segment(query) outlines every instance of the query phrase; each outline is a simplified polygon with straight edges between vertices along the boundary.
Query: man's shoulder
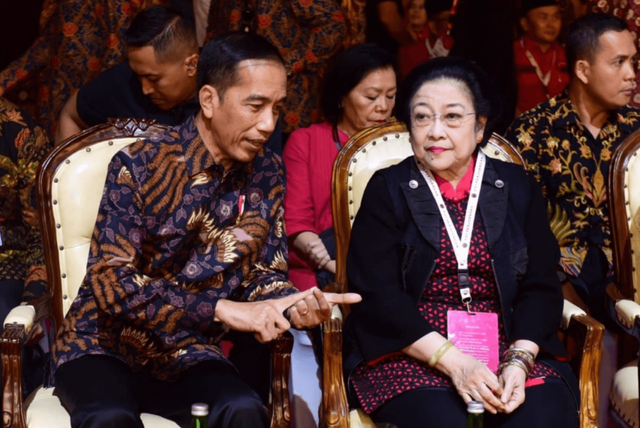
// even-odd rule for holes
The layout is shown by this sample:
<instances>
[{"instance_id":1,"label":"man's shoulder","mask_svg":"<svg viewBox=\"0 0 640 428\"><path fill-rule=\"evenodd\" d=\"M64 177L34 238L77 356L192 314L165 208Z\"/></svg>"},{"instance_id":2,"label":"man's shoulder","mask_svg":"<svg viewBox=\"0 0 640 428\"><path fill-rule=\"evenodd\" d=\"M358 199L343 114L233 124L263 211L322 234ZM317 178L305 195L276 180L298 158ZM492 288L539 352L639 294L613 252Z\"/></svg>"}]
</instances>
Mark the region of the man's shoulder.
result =
<instances>
[{"instance_id":1,"label":"man's shoulder","mask_svg":"<svg viewBox=\"0 0 640 428\"><path fill-rule=\"evenodd\" d=\"M79 94L90 92L112 92L115 86L119 88L130 84L135 75L129 66L128 61L124 61L109 68L100 73L93 79L79 89Z\"/></svg>"},{"instance_id":2,"label":"man's shoulder","mask_svg":"<svg viewBox=\"0 0 640 428\"><path fill-rule=\"evenodd\" d=\"M507 135L515 132L523 126L538 128L541 127L549 127L555 119L565 117L571 112L571 108L568 104L568 100L562 94L543 102L519 115L510 126Z\"/></svg>"},{"instance_id":3,"label":"man's shoulder","mask_svg":"<svg viewBox=\"0 0 640 428\"><path fill-rule=\"evenodd\" d=\"M176 153L176 151L182 153L182 141L178 127L170 127L165 130L157 134L147 138L139 139L124 147L115 155L120 157L128 164L139 166L159 163L157 157L169 153Z\"/></svg>"}]
</instances>

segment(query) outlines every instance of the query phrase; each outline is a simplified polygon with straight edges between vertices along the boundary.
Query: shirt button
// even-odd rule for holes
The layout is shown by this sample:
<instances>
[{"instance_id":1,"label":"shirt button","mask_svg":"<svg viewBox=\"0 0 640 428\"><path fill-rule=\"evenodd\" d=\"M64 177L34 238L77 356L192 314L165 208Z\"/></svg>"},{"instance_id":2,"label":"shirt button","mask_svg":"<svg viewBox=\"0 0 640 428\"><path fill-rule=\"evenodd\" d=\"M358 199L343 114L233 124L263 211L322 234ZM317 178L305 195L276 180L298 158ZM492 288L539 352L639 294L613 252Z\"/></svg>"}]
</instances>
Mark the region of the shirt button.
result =
<instances>
[{"instance_id":1,"label":"shirt button","mask_svg":"<svg viewBox=\"0 0 640 428\"><path fill-rule=\"evenodd\" d=\"M502 180L498 180L495 182L495 186L498 188L503 188L504 186L504 182Z\"/></svg>"},{"instance_id":2,"label":"shirt button","mask_svg":"<svg viewBox=\"0 0 640 428\"><path fill-rule=\"evenodd\" d=\"M418 182L415 180L411 180L409 183L409 187L412 189L416 189L418 186Z\"/></svg>"}]
</instances>

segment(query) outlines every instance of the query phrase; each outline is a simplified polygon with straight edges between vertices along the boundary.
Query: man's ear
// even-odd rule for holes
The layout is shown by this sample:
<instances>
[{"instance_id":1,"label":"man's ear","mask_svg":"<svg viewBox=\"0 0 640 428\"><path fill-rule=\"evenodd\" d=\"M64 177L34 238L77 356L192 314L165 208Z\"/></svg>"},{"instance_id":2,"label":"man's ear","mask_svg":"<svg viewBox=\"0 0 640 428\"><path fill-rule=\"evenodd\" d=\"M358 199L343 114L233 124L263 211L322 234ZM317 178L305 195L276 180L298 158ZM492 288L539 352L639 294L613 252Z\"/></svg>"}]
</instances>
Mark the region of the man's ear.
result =
<instances>
[{"instance_id":1,"label":"man's ear","mask_svg":"<svg viewBox=\"0 0 640 428\"><path fill-rule=\"evenodd\" d=\"M578 60L575 65L575 70L574 68L576 78L578 78L584 85L588 84L590 75L590 69L591 65L588 61L583 59L584 60Z\"/></svg>"},{"instance_id":2,"label":"man's ear","mask_svg":"<svg viewBox=\"0 0 640 428\"><path fill-rule=\"evenodd\" d=\"M194 53L184 59L184 64L186 67L187 73L189 77L193 77L196 75L197 71L197 67L199 58L198 54Z\"/></svg>"},{"instance_id":3,"label":"man's ear","mask_svg":"<svg viewBox=\"0 0 640 428\"><path fill-rule=\"evenodd\" d=\"M523 31L523 32L528 33L530 28L528 20L526 17L521 17L519 21L521 27Z\"/></svg>"},{"instance_id":4,"label":"man's ear","mask_svg":"<svg viewBox=\"0 0 640 428\"><path fill-rule=\"evenodd\" d=\"M205 117L209 119L213 117L214 112L219 108L220 102L217 91L213 86L209 85L204 85L200 90L198 95L201 108L202 112Z\"/></svg>"}]
</instances>

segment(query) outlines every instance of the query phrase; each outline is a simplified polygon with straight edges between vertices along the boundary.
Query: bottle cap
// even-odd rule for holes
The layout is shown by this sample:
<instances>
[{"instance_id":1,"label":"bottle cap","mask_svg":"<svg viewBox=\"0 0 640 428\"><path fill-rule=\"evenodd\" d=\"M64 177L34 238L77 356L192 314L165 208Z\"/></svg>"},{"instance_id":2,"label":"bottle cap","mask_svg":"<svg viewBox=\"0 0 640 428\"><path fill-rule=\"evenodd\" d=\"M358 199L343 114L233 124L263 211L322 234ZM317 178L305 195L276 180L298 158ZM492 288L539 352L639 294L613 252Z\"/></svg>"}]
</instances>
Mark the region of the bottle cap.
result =
<instances>
[{"instance_id":1,"label":"bottle cap","mask_svg":"<svg viewBox=\"0 0 640 428\"><path fill-rule=\"evenodd\" d=\"M467 412L470 413L478 414L480 413L484 413L484 406L483 402L477 401L472 401L468 403L467 408Z\"/></svg>"},{"instance_id":2,"label":"bottle cap","mask_svg":"<svg viewBox=\"0 0 640 428\"><path fill-rule=\"evenodd\" d=\"M191 410L191 414L194 416L208 416L209 411L209 407L207 404L203 403L196 403L192 405Z\"/></svg>"}]
</instances>

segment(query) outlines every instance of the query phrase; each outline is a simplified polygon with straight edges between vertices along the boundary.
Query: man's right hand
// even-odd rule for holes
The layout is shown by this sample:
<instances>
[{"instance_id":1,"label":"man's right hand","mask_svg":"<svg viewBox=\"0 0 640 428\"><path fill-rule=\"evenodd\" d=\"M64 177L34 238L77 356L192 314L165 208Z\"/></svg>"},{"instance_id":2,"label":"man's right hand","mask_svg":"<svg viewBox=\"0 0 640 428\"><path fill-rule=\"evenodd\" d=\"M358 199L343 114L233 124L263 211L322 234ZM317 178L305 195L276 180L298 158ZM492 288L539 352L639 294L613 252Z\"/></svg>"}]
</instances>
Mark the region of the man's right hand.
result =
<instances>
[{"instance_id":1,"label":"man's right hand","mask_svg":"<svg viewBox=\"0 0 640 428\"><path fill-rule=\"evenodd\" d=\"M350 293L343 295L336 295L332 293L326 293L328 299L324 299L324 294L316 288L308 290L281 298L254 302L236 302L226 299L222 299L217 302L214 320L223 323L233 330L253 333L257 340L262 343L266 343L275 339L282 333L291 328L291 324L282 313L289 308L292 312L292 321L297 328L313 327L330 318L332 304L355 303L360 300L360 296Z\"/></svg>"}]
</instances>

